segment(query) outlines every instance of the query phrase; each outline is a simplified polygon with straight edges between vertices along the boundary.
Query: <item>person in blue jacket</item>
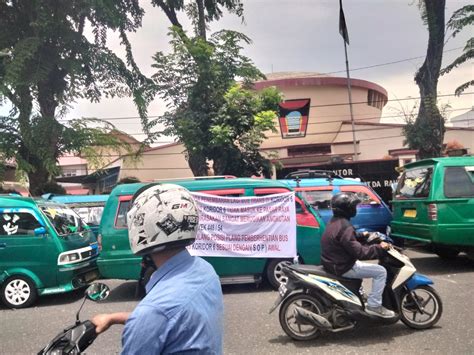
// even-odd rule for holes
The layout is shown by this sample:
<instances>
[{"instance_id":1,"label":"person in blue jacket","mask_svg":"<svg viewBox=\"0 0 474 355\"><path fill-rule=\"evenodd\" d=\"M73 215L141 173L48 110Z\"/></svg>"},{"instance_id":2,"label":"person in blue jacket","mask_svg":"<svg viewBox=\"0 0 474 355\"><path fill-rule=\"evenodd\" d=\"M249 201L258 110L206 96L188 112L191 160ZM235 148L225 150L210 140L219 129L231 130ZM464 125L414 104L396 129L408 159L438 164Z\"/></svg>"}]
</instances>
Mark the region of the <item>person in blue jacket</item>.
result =
<instances>
[{"instance_id":1,"label":"person in blue jacket","mask_svg":"<svg viewBox=\"0 0 474 355\"><path fill-rule=\"evenodd\" d=\"M133 252L141 256L149 255L157 268L146 285L146 295L131 314L125 312L97 315L92 320L99 334L114 324L125 324L122 339L122 354L169 354L173 353L206 354L222 354L223 338L223 297L219 279L212 266L201 258L190 255L186 247L195 241L198 223L198 212L196 204L189 191L180 186L169 184L155 184L146 186L135 193L131 203L131 208L127 215L130 245Z\"/></svg>"}]
</instances>

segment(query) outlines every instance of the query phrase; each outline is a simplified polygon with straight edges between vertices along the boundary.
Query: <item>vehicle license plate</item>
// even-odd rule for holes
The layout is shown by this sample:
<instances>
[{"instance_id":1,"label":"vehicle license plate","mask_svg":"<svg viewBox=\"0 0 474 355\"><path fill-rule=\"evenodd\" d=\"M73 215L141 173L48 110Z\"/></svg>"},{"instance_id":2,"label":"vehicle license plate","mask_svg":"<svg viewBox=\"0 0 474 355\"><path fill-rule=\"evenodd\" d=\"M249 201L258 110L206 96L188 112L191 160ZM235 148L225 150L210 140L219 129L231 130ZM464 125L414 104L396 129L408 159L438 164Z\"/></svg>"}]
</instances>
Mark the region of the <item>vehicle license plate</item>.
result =
<instances>
[{"instance_id":1,"label":"vehicle license plate","mask_svg":"<svg viewBox=\"0 0 474 355\"><path fill-rule=\"evenodd\" d=\"M416 210L405 210L403 216L406 217L412 218L416 218L417 212Z\"/></svg>"}]
</instances>

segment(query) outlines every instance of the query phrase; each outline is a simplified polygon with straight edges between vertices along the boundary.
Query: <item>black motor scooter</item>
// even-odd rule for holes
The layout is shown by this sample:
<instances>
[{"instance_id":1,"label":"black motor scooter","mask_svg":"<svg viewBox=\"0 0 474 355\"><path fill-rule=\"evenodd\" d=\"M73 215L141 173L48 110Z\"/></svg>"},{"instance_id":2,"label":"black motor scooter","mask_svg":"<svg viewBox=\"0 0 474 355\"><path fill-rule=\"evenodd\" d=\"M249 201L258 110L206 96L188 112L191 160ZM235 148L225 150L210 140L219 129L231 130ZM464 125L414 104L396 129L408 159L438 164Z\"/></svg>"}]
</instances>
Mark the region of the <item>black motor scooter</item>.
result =
<instances>
[{"instance_id":1,"label":"black motor scooter","mask_svg":"<svg viewBox=\"0 0 474 355\"><path fill-rule=\"evenodd\" d=\"M96 302L101 301L108 297L110 290L107 285L100 283L93 283L86 289L84 299L76 315L76 320L75 324L63 330L45 347L37 355L51 355L74 354L80 354L93 343L97 336L94 324L88 320L82 322L79 318L80 312L86 300L89 299Z\"/></svg>"}]
</instances>

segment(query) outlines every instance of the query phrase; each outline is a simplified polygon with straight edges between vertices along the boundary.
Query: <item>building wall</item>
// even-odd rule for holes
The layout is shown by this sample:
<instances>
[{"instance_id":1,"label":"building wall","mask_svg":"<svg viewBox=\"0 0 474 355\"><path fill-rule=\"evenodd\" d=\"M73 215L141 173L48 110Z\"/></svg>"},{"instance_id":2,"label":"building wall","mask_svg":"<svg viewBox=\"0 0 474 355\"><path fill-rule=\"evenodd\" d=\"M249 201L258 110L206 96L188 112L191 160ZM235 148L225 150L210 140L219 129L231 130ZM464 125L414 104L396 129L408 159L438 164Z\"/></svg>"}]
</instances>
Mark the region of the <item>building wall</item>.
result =
<instances>
[{"instance_id":1,"label":"building wall","mask_svg":"<svg viewBox=\"0 0 474 355\"><path fill-rule=\"evenodd\" d=\"M398 126L392 127L386 126L366 125L359 123L355 125L355 134L357 143L358 156L358 160L366 160L381 159L388 154L388 149L394 149L403 147L402 128ZM334 154L340 154L349 153L353 154L352 133L352 127L350 123L346 123L342 126L341 130L334 142L348 142L344 145L333 145L333 150Z\"/></svg>"},{"instance_id":2,"label":"building wall","mask_svg":"<svg viewBox=\"0 0 474 355\"><path fill-rule=\"evenodd\" d=\"M402 131L403 127L395 124L392 128L389 124L373 125L366 125L359 123L356 126L356 139L358 143L359 160L366 160L383 159L389 154L389 150L398 149L404 147L403 143L405 138ZM474 153L474 129L459 129L447 127L444 139L445 144L450 141L455 140L462 144L471 154ZM353 152L353 144L349 143L352 139L352 126L348 123L344 123L341 129L345 133L340 133L334 142L348 142L347 144L341 145L333 145L333 153L338 154L345 154Z\"/></svg>"},{"instance_id":3,"label":"building wall","mask_svg":"<svg viewBox=\"0 0 474 355\"><path fill-rule=\"evenodd\" d=\"M142 181L153 181L159 179L167 179L188 177L192 177L193 175L185 158L183 145L179 144L165 146L156 148L145 151L139 161L132 161L129 159L122 159L119 179L126 177L135 177Z\"/></svg>"},{"instance_id":4,"label":"building wall","mask_svg":"<svg viewBox=\"0 0 474 355\"><path fill-rule=\"evenodd\" d=\"M458 129L451 129L447 128L447 130L445 134L444 143L451 141L457 141L463 145L464 147L468 149L468 153L474 154L474 126L470 128L462 130Z\"/></svg>"},{"instance_id":5,"label":"building wall","mask_svg":"<svg viewBox=\"0 0 474 355\"><path fill-rule=\"evenodd\" d=\"M275 122L278 133L269 132L261 147L262 153L271 159L280 158L284 166L296 166L300 164L315 165L321 163L329 163L332 158L351 158L353 151L353 137L346 82L344 78L323 77L310 73L279 73L266 76L269 80L257 83L256 90L271 86L277 86L286 100L310 98L311 104L307 129L305 137L282 138L278 118ZM353 110L355 119L358 160L375 160L387 158L390 150L396 150L404 147L403 142L402 125L379 124L383 106L376 107L368 104L369 94L375 92L386 99L386 91L376 84L361 80L354 79L352 89ZM108 166L121 166L119 179L126 177L135 177L143 181L189 177L193 176L184 155L184 147L179 143L145 150L139 161L132 161L126 158L117 160ZM474 130L458 130L447 128L445 143L456 139L474 154ZM313 145L330 145L330 153L306 153L305 147ZM303 155L296 155L294 148L305 150ZM289 155L288 148L293 150Z\"/></svg>"},{"instance_id":6,"label":"building wall","mask_svg":"<svg viewBox=\"0 0 474 355\"><path fill-rule=\"evenodd\" d=\"M348 102L347 88L343 86L304 86L299 87L287 87L279 88L284 95L285 100L311 98L311 105L308 122L307 133L305 137L288 138L282 139L278 119L274 122L279 132L280 133L267 133L268 139L262 144L262 148L265 149L295 145L300 145L330 143L334 141L341 127L341 121L346 120L350 120L350 111L348 105L333 105L343 102ZM366 120L370 122L379 122L381 115L381 110L375 107L370 106L365 103L353 105L354 111L354 116L358 121L362 120ZM353 102L367 102L368 89L356 87L352 89ZM286 154L279 157L284 158ZM352 141L352 135L349 140Z\"/></svg>"},{"instance_id":7,"label":"building wall","mask_svg":"<svg viewBox=\"0 0 474 355\"><path fill-rule=\"evenodd\" d=\"M88 173L86 164L81 164L77 165L62 165L61 168L61 176L65 177L66 176L76 176L85 175Z\"/></svg>"}]
</instances>

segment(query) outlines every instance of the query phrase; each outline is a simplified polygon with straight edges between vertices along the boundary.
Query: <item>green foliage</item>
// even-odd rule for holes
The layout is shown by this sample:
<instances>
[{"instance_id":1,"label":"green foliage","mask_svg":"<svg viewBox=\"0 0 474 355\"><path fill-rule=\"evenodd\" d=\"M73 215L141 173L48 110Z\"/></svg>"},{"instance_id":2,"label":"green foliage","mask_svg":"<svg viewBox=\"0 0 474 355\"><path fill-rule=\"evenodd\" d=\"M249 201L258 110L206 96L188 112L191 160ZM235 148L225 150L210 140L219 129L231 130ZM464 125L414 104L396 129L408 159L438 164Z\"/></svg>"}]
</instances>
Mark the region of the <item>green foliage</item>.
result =
<instances>
[{"instance_id":1,"label":"green foliage","mask_svg":"<svg viewBox=\"0 0 474 355\"><path fill-rule=\"evenodd\" d=\"M42 184L59 172L56 166L57 158L64 153L83 150L98 137L102 143L106 139L103 131L90 128L85 121L76 121L64 126L58 120L67 110L70 104L78 99L86 99L93 102L99 102L100 98L131 95L136 105L146 133L148 130L146 112L147 103L152 99L152 92L148 89L151 81L141 74L134 61L127 33L139 28L144 13L137 0L94 1L74 0L63 1L47 0L10 1L0 0L0 103L9 101L13 107L8 117L0 118L0 150L7 157L15 158L19 168L29 173L30 183ZM106 46L108 30L117 32L125 49L126 61L122 60ZM91 28L94 39L90 41L84 34L84 27Z\"/></svg>"},{"instance_id":2,"label":"green foliage","mask_svg":"<svg viewBox=\"0 0 474 355\"><path fill-rule=\"evenodd\" d=\"M54 181L50 181L42 185L40 190L38 190L37 194L40 195L51 193L52 194L63 195L67 194L66 190L60 185Z\"/></svg>"},{"instance_id":3,"label":"green foliage","mask_svg":"<svg viewBox=\"0 0 474 355\"><path fill-rule=\"evenodd\" d=\"M443 150L444 126L446 121L447 115L446 113L450 107L449 103L435 110L440 113L439 120L434 119L436 113L427 114L422 109L423 115L418 114L415 120L414 110L418 109L418 104L416 104L411 111L412 112L404 111L406 125L403 127L402 131L405 137L404 145L408 145L412 149L418 149L418 154L420 158L427 158L435 156L440 156ZM436 155L433 152L441 152ZM425 106L430 107L430 105Z\"/></svg>"},{"instance_id":4,"label":"green foliage","mask_svg":"<svg viewBox=\"0 0 474 355\"><path fill-rule=\"evenodd\" d=\"M281 100L281 95L273 88L257 93L251 90L251 82L263 78L263 74L254 66L250 59L241 54L242 44L250 44L250 39L243 34L233 31L221 31L214 34L208 40L198 37L188 38L181 28L173 27L170 34L172 50L170 54L158 52L154 57L156 72L153 76L158 94L167 102L169 111L156 121L164 124L166 128L164 134L177 136L186 148L191 169L195 175L203 175L207 173L207 160L213 160L215 174L247 175L259 173L268 168L268 161L259 154L258 147L265 137L263 132L274 129L274 121L278 104Z\"/></svg>"},{"instance_id":5,"label":"green foliage","mask_svg":"<svg viewBox=\"0 0 474 355\"><path fill-rule=\"evenodd\" d=\"M471 25L474 21L474 5L467 5L455 11L452 15L450 19L447 23L447 27L453 31L452 36L454 37L465 27Z\"/></svg>"},{"instance_id":6,"label":"green foliage","mask_svg":"<svg viewBox=\"0 0 474 355\"><path fill-rule=\"evenodd\" d=\"M474 22L474 5L467 5L454 12L447 24L447 28L452 29L452 36L455 37L464 27L470 28ZM474 37L471 37L466 43L466 44L461 55L455 59L452 63L447 66L441 71L441 75L447 74L453 69L473 59L474 57ZM474 80L470 80L456 88L455 93L458 96L469 87L474 85Z\"/></svg>"},{"instance_id":7,"label":"green foliage","mask_svg":"<svg viewBox=\"0 0 474 355\"><path fill-rule=\"evenodd\" d=\"M131 177L125 177L121 179L116 183L118 184L126 184L137 183L141 182L137 177L133 177L129 176Z\"/></svg>"},{"instance_id":8,"label":"green foliage","mask_svg":"<svg viewBox=\"0 0 474 355\"><path fill-rule=\"evenodd\" d=\"M192 23L196 36L206 39L207 23L221 19L224 13L224 9L228 11L229 13L234 14L243 19L243 5L241 0L197 0L186 2L183 0L152 0L151 2L162 9L169 19L172 26L182 27L178 19L177 12L184 11Z\"/></svg>"}]
</instances>

